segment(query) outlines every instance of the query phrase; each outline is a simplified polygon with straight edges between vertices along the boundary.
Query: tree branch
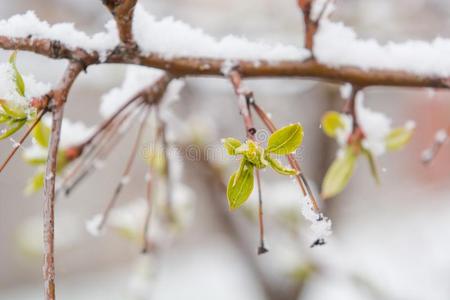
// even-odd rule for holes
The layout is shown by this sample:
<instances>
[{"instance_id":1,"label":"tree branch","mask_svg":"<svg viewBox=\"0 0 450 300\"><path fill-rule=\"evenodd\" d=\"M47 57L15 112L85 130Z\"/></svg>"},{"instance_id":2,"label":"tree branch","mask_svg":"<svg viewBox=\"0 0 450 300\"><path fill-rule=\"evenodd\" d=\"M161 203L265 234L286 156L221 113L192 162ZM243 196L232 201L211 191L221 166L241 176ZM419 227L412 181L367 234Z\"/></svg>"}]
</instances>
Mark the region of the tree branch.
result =
<instances>
[{"instance_id":1,"label":"tree branch","mask_svg":"<svg viewBox=\"0 0 450 300\"><path fill-rule=\"evenodd\" d=\"M324 81L342 83L347 82L362 88L370 86L424 87L450 89L448 77L430 76L423 76L400 70L393 70L373 69L367 70L354 67L331 67L321 63L314 59L303 61L286 60L274 61L261 60L257 61L236 59L235 62L242 77L304 77ZM86 67L91 65L107 63L134 64L156 68L170 72L175 76L218 76L223 77L222 66L228 60L217 58L194 57L196 56L167 58L161 53L142 54L139 50L119 46L115 49L111 49L105 60L101 60L98 53L79 48L72 50L67 46L57 41L28 38L11 38L4 36L0 36L0 48L7 50L17 50L30 51L53 59L68 59L82 62Z\"/></svg>"},{"instance_id":2,"label":"tree branch","mask_svg":"<svg viewBox=\"0 0 450 300\"><path fill-rule=\"evenodd\" d=\"M44 230L43 234L44 240L44 261L43 270L45 297L46 300L55 300L55 276L54 253L54 231L55 215L54 211L55 195L55 187L58 151L61 132L61 128L63 116L64 104L70 89L74 81L83 68L79 63L71 63L68 67L60 83L53 92L53 96L51 104L52 108L52 122L51 137L49 147L48 157L44 187L44 197L43 218Z\"/></svg>"},{"instance_id":3,"label":"tree branch","mask_svg":"<svg viewBox=\"0 0 450 300\"><path fill-rule=\"evenodd\" d=\"M103 4L107 7L114 17L119 32L119 36L122 44L129 46L135 46L136 44L133 39L132 28L132 24L133 18L134 8L138 0L102 0Z\"/></svg>"}]
</instances>

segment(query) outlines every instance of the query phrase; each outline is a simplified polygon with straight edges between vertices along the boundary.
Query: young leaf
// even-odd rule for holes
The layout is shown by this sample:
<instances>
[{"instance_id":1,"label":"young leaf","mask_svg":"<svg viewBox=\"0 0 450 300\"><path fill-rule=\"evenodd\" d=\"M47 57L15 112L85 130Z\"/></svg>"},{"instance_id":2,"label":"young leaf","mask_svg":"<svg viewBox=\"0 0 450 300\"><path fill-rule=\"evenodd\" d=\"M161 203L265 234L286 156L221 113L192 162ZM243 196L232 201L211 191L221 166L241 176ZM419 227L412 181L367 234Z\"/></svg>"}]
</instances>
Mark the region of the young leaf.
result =
<instances>
[{"instance_id":1,"label":"young leaf","mask_svg":"<svg viewBox=\"0 0 450 300\"><path fill-rule=\"evenodd\" d=\"M14 126L11 127L3 132L0 136L0 140L4 139L12 135L16 132L26 123L26 119L22 119L24 120L20 120L14 123Z\"/></svg>"},{"instance_id":2,"label":"young leaf","mask_svg":"<svg viewBox=\"0 0 450 300\"><path fill-rule=\"evenodd\" d=\"M336 130L345 126L344 122L342 121L341 116L339 113L335 112L327 112L322 118L321 122L323 131L325 132L325 134L329 136L334 138L336 135Z\"/></svg>"},{"instance_id":3,"label":"young leaf","mask_svg":"<svg viewBox=\"0 0 450 300\"><path fill-rule=\"evenodd\" d=\"M44 184L44 179L45 173L43 169L41 170L40 170L29 180L25 189L25 194L28 195L32 194L38 191L43 188Z\"/></svg>"},{"instance_id":4,"label":"young leaf","mask_svg":"<svg viewBox=\"0 0 450 300\"><path fill-rule=\"evenodd\" d=\"M323 199L332 197L336 195L342 191L348 183L351 176L353 172L357 156L351 151L348 147L345 152L343 157L336 158L335 160L328 169L322 184L322 195Z\"/></svg>"},{"instance_id":5,"label":"young leaf","mask_svg":"<svg viewBox=\"0 0 450 300\"><path fill-rule=\"evenodd\" d=\"M270 163L269 164L272 168L274 170L280 174L283 175L296 175L299 173L298 171L294 169L288 168L282 165L281 162L276 159L269 156L266 156L266 160Z\"/></svg>"},{"instance_id":6,"label":"young leaf","mask_svg":"<svg viewBox=\"0 0 450 300\"><path fill-rule=\"evenodd\" d=\"M240 147L242 143L237 139L233 138L229 137L231 138L226 138L222 140L222 142L229 155L236 155L236 148Z\"/></svg>"},{"instance_id":7,"label":"young leaf","mask_svg":"<svg viewBox=\"0 0 450 300\"><path fill-rule=\"evenodd\" d=\"M289 154L293 152L301 145L303 137L303 129L301 125L297 123L298 124L292 124L284 127L280 129L275 132L269 137L268 144L266 151L271 153L284 155Z\"/></svg>"},{"instance_id":8,"label":"young leaf","mask_svg":"<svg viewBox=\"0 0 450 300\"><path fill-rule=\"evenodd\" d=\"M255 142L249 139L246 143L248 147L247 151L243 153L245 158L255 166L260 169L265 168L268 164L267 160L266 160L264 156L265 150L261 147Z\"/></svg>"},{"instance_id":9,"label":"young leaf","mask_svg":"<svg viewBox=\"0 0 450 300\"><path fill-rule=\"evenodd\" d=\"M18 108L15 108L9 105L8 104L6 100L0 99L0 105L3 110L7 116L11 117L15 119L22 119L27 117L26 113L22 111Z\"/></svg>"},{"instance_id":10,"label":"young leaf","mask_svg":"<svg viewBox=\"0 0 450 300\"><path fill-rule=\"evenodd\" d=\"M410 140L412 136L413 132L413 131L403 127L399 127L392 130L385 139L386 144L386 148L391 151L399 150L403 148Z\"/></svg>"},{"instance_id":11,"label":"young leaf","mask_svg":"<svg viewBox=\"0 0 450 300\"><path fill-rule=\"evenodd\" d=\"M48 147L50 135L51 133L51 129L45 125L42 121L39 121L33 130L32 134L37 143L38 144L43 147L46 148Z\"/></svg>"},{"instance_id":12,"label":"young leaf","mask_svg":"<svg viewBox=\"0 0 450 300\"><path fill-rule=\"evenodd\" d=\"M243 168L239 175L237 181L235 178L239 172L234 173L230 178L227 189L227 196L230 210L234 210L240 207L247 200L251 193L253 189L254 183L254 176L253 172L254 168L252 164L246 163Z\"/></svg>"},{"instance_id":13,"label":"young leaf","mask_svg":"<svg viewBox=\"0 0 450 300\"><path fill-rule=\"evenodd\" d=\"M380 185L381 183L377 166L373 155L370 151L366 150L364 152L368 160L372 176L373 176L377 184Z\"/></svg>"},{"instance_id":14,"label":"young leaf","mask_svg":"<svg viewBox=\"0 0 450 300\"><path fill-rule=\"evenodd\" d=\"M16 86L16 89L20 96L25 96L25 86L24 81L19 71L18 70L16 65L16 61L17 51L14 51L11 55L9 59L9 63L12 65L14 72L14 78Z\"/></svg>"}]
</instances>

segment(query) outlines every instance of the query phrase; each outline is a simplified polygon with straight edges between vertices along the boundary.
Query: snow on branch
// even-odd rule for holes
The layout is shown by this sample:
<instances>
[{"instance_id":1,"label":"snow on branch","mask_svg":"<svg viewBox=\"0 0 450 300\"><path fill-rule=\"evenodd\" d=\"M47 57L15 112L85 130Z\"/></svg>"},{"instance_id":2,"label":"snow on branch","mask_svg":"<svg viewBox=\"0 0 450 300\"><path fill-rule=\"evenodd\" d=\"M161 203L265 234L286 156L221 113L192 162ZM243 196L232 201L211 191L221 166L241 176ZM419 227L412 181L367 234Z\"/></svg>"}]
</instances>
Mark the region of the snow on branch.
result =
<instances>
[{"instance_id":1,"label":"snow on branch","mask_svg":"<svg viewBox=\"0 0 450 300\"><path fill-rule=\"evenodd\" d=\"M360 87L378 85L448 88L448 76L450 72L450 59L447 54L450 49L450 39L438 38L431 42L419 41L410 41L403 43L389 43L382 45L373 39L367 40L358 39L354 31L340 23L333 23L325 19L320 19L320 26L314 36L314 58L309 50L297 46L254 42L231 35L218 40L198 29L170 17L159 20L146 11L138 3L134 9L133 36L140 49L121 48L118 32L113 20L105 25L106 30L90 36L76 29L73 24L66 23L51 25L38 19L32 12L14 16L7 20L0 22L0 47L4 49L14 49L31 51L53 58L75 59L82 62L85 66L102 63L120 63L137 64L162 69L179 76L192 76L205 75L222 76L222 65L231 61L239 67L239 71L243 77L309 77L329 81L348 82Z\"/></svg>"}]
</instances>

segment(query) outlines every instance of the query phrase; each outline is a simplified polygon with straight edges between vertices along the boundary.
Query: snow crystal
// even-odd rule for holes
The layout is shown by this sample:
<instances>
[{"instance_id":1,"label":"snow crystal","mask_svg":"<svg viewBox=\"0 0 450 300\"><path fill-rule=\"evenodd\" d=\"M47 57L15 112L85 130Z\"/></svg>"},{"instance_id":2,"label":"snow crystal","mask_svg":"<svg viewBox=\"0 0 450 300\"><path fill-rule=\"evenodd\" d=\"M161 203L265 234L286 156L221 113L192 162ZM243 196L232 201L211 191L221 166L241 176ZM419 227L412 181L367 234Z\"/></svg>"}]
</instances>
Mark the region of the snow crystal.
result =
<instances>
[{"instance_id":1,"label":"snow crystal","mask_svg":"<svg viewBox=\"0 0 450 300\"><path fill-rule=\"evenodd\" d=\"M103 219L103 215L99 214L95 214L90 220L86 221L86 229L92 236L96 237L100 235L101 234L100 227L101 222L102 224Z\"/></svg>"},{"instance_id":2,"label":"snow crystal","mask_svg":"<svg viewBox=\"0 0 450 300\"><path fill-rule=\"evenodd\" d=\"M450 59L448 55L450 51L450 40L438 37L428 44L428 42L411 40L404 43L398 43L390 42L384 45L373 39L364 40L358 39L356 34L353 29L347 27L342 23L334 23L327 20L323 20L315 37L314 50L315 57L322 63L335 67L346 66L352 66L361 68L365 70L373 69L402 70L426 76L450 76Z\"/></svg>"}]
</instances>

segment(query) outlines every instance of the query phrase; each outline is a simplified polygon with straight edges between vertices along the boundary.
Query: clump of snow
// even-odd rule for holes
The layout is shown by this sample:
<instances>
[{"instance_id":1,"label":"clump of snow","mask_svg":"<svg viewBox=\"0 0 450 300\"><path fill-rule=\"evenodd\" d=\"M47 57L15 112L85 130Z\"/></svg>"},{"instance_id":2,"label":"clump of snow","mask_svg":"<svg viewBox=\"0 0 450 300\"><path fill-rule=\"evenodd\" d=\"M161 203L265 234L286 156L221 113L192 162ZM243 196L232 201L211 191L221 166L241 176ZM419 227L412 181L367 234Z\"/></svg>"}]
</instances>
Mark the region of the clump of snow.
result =
<instances>
[{"instance_id":1,"label":"clump of snow","mask_svg":"<svg viewBox=\"0 0 450 300\"><path fill-rule=\"evenodd\" d=\"M372 152L373 155L378 156L385 153L386 149L385 140L386 136L390 133L391 129L391 125L392 121L387 116L382 113L374 111L364 106L364 101L362 92L358 92L356 100L356 107L358 122L365 136L362 142L362 146L366 149Z\"/></svg>"},{"instance_id":2,"label":"clump of snow","mask_svg":"<svg viewBox=\"0 0 450 300\"><path fill-rule=\"evenodd\" d=\"M441 129L437 131L435 135L435 140L436 142L441 144L445 142L447 140L448 136L447 131L445 129Z\"/></svg>"},{"instance_id":3,"label":"clump of snow","mask_svg":"<svg viewBox=\"0 0 450 300\"><path fill-rule=\"evenodd\" d=\"M222 63L221 70L222 74L228 77L233 69L237 66L237 62L235 60L227 59Z\"/></svg>"},{"instance_id":4,"label":"clump of snow","mask_svg":"<svg viewBox=\"0 0 450 300\"><path fill-rule=\"evenodd\" d=\"M0 20L0 36L5 36L19 38L45 39L58 40L66 46L72 49L80 47L88 51L97 51L102 54L108 50L112 49L118 44L119 40L116 27L114 21L110 21L105 26L107 31L98 33L90 37L86 33L76 30L73 23L62 23L51 25L47 22L38 19L34 12L29 11L21 15L15 15L7 20Z\"/></svg>"},{"instance_id":5,"label":"clump of snow","mask_svg":"<svg viewBox=\"0 0 450 300\"><path fill-rule=\"evenodd\" d=\"M308 236L313 240L323 239L331 235L331 220L320 213L315 212L311 200L309 196L303 196L302 192L295 181L293 182L282 182L272 183L269 189L264 189L264 183L263 186L263 190L264 210L266 215L270 215L267 219L275 218L282 224L292 227L300 226L299 209L300 208L301 215L309 222L311 231L309 232ZM249 212L256 211L256 207L258 204L258 200L257 193L252 193L244 208L249 209Z\"/></svg>"},{"instance_id":6,"label":"clump of snow","mask_svg":"<svg viewBox=\"0 0 450 300\"><path fill-rule=\"evenodd\" d=\"M168 17L158 20L152 15L145 11L143 7L138 4L135 9L135 16L133 26L133 33L135 38L141 49L145 52L158 52L166 58L185 56L199 56L213 58L258 60L303 60L310 57L309 51L295 46L287 46L279 44L272 45L261 42L252 42L244 38L229 35L219 40L205 33L200 29L194 28L183 22L175 20L173 17Z\"/></svg>"},{"instance_id":7,"label":"clump of snow","mask_svg":"<svg viewBox=\"0 0 450 300\"><path fill-rule=\"evenodd\" d=\"M90 220L86 221L86 224L85 224L87 232L92 235L92 236L97 237L101 235L100 225L103 221L103 215L99 214L95 214Z\"/></svg>"},{"instance_id":8,"label":"clump of snow","mask_svg":"<svg viewBox=\"0 0 450 300\"><path fill-rule=\"evenodd\" d=\"M331 230L331 226L332 224L330 219L322 215L322 213L318 213L314 210L313 206L312 201L309 195L305 197L301 203L301 208L302 214L307 220L311 222L311 228L314 238L317 240L323 239L331 235L332 231Z\"/></svg>"},{"instance_id":9,"label":"clump of snow","mask_svg":"<svg viewBox=\"0 0 450 300\"><path fill-rule=\"evenodd\" d=\"M350 83L346 83L346 84L340 86L340 94L343 99L349 99L351 95L353 87L352 86Z\"/></svg>"},{"instance_id":10,"label":"clump of snow","mask_svg":"<svg viewBox=\"0 0 450 300\"><path fill-rule=\"evenodd\" d=\"M126 70L124 81L120 87L114 88L101 97L100 114L105 118L109 117L115 112L132 97L136 95L141 90L154 84L164 73L163 71L156 69L138 66L128 66ZM179 98L178 94L184 85L184 81L176 79L171 82L168 87L162 100L162 106L166 101L168 105Z\"/></svg>"},{"instance_id":11,"label":"clump of snow","mask_svg":"<svg viewBox=\"0 0 450 300\"><path fill-rule=\"evenodd\" d=\"M339 145L343 146L347 144L348 139L350 136L352 132L353 126L353 118L349 115L345 114L341 114L341 121L343 122L344 126L336 129L336 139Z\"/></svg>"},{"instance_id":12,"label":"clump of snow","mask_svg":"<svg viewBox=\"0 0 450 300\"><path fill-rule=\"evenodd\" d=\"M334 23L327 20L323 20L315 37L314 46L314 54L318 61L327 65L336 67L347 66L357 67L366 70L372 69L401 70L426 76L450 76L450 59L448 55L450 51L450 40L439 37L430 42L412 40L402 43L398 43L390 42L384 45L373 39L364 40L358 39L354 30L346 26L342 23Z\"/></svg>"},{"instance_id":13,"label":"clump of snow","mask_svg":"<svg viewBox=\"0 0 450 300\"><path fill-rule=\"evenodd\" d=\"M364 106L364 95L360 90L356 96L356 113L359 125L364 134L364 138L362 140L362 146L376 156L380 156L386 152L386 138L392 130L391 121L384 113L376 112ZM353 117L347 114L341 114L340 116L344 126L336 129L336 139L341 148L337 153L338 157L342 156L344 153L342 147L347 145L349 137L351 136L353 128ZM409 120L405 123L404 128L410 131L414 130L416 125L414 121Z\"/></svg>"},{"instance_id":14,"label":"clump of snow","mask_svg":"<svg viewBox=\"0 0 450 300\"><path fill-rule=\"evenodd\" d=\"M7 63L2 63L4 64L0 64L0 99L6 100L13 105L22 109L27 113L31 113L33 110L30 106L30 100L34 97L40 96L46 94L50 89L50 85L46 84L36 81L32 75L22 75L24 81L25 89L25 95L23 96L19 94L17 90L16 85L14 78L14 70L11 64Z\"/></svg>"}]
</instances>

